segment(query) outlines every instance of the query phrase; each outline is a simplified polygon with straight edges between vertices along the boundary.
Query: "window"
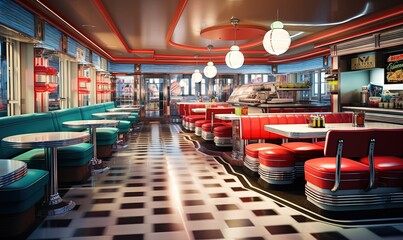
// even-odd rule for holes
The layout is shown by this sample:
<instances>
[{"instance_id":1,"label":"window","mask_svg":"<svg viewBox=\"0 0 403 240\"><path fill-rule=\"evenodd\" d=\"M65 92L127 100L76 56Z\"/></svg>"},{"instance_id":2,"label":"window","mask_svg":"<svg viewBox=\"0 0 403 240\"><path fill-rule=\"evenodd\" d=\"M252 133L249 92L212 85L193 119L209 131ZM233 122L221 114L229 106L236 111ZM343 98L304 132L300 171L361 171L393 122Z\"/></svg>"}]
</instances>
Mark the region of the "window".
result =
<instances>
[{"instance_id":1,"label":"window","mask_svg":"<svg viewBox=\"0 0 403 240\"><path fill-rule=\"evenodd\" d=\"M7 75L6 77L7 70L6 49L6 44L5 42L0 40L0 117L3 116L7 116Z\"/></svg>"}]
</instances>

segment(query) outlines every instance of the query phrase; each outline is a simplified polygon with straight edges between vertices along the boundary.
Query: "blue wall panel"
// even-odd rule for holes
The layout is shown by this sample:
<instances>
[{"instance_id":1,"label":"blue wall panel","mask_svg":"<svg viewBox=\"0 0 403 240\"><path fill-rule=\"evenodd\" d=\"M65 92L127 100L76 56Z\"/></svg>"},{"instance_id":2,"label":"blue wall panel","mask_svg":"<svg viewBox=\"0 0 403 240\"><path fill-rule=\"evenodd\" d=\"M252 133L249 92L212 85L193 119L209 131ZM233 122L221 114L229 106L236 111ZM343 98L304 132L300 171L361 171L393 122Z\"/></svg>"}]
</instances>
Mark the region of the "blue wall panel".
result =
<instances>
[{"instance_id":1,"label":"blue wall panel","mask_svg":"<svg viewBox=\"0 0 403 240\"><path fill-rule=\"evenodd\" d=\"M90 63L90 50L82 45L80 44L75 40L70 37L68 37L67 40L67 46L68 44L67 50L67 54L72 56L75 57L76 57L76 52L78 47L79 48L84 51L85 51L85 61L86 63Z\"/></svg>"},{"instance_id":2,"label":"blue wall panel","mask_svg":"<svg viewBox=\"0 0 403 240\"><path fill-rule=\"evenodd\" d=\"M133 64L121 64L110 63L109 62L108 71L113 72L130 73L134 73L135 65Z\"/></svg>"},{"instance_id":3,"label":"blue wall panel","mask_svg":"<svg viewBox=\"0 0 403 240\"><path fill-rule=\"evenodd\" d=\"M94 52L92 54L92 63L95 67L100 68L101 66L101 57L99 55Z\"/></svg>"},{"instance_id":4,"label":"blue wall panel","mask_svg":"<svg viewBox=\"0 0 403 240\"><path fill-rule=\"evenodd\" d=\"M161 65L145 64L141 64L141 72L144 73L193 73L196 68L196 65ZM245 65L238 69L231 69L224 65L216 65L219 74L230 74L239 73L243 74L256 73L271 73L272 71L271 66L267 65ZM202 74L205 66L205 64L201 65L199 63L198 68Z\"/></svg>"},{"instance_id":5,"label":"blue wall panel","mask_svg":"<svg viewBox=\"0 0 403 240\"><path fill-rule=\"evenodd\" d=\"M47 23L45 23L44 30L44 39L43 43L46 48L54 49L58 51L62 50L61 49L61 46L62 32L60 31L56 28Z\"/></svg>"},{"instance_id":6,"label":"blue wall panel","mask_svg":"<svg viewBox=\"0 0 403 240\"><path fill-rule=\"evenodd\" d=\"M0 0L0 23L8 27L32 37L35 37L35 19L34 15L19 5L15 1L9 0Z\"/></svg>"},{"instance_id":7,"label":"blue wall panel","mask_svg":"<svg viewBox=\"0 0 403 240\"><path fill-rule=\"evenodd\" d=\"M323 59L321 56L320 58L316 58L305 61L298 62L286 64L282 64L278 65L278 73L283 73L298 72L312 70L316 69L320 69L324 67L323 64Z\"/></svg>"}]
</instances>

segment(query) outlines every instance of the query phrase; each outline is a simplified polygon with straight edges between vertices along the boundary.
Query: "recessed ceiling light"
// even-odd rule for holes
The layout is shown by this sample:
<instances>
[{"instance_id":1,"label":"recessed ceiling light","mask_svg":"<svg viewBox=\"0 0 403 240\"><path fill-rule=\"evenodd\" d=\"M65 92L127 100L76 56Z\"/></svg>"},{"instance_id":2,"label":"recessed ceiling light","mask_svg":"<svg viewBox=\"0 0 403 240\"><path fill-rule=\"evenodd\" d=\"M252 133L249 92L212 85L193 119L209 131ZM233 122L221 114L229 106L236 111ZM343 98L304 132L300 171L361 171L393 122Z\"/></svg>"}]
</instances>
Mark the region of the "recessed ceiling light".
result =
<instances>
[{"instance_id":1,"label":"recessed ceiling light","mask_svg":"<svg viewBox=\"0 0 403 240\"><path fill-rule=\"evenodd\" d=\"M97 26L88 24L84 24L80 26L82 26L83 27L94 28Z\"/></svg>"}]
</instances>

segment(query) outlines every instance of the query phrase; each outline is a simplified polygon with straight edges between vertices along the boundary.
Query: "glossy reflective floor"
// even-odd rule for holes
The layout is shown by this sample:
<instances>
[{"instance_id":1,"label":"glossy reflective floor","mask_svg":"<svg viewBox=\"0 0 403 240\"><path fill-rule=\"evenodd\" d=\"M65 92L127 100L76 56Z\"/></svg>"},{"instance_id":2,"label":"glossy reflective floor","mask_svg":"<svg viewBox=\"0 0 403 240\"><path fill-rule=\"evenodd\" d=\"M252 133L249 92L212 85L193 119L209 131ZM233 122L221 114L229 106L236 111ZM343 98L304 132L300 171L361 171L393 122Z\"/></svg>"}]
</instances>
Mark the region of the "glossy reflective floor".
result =
<instances>
[{"instance_id":1,"label":"glossy reflective floor","mask_svg":"<svg viewBox=\"0 0 403 240\"><path fill-rule=\"evenodd\" d=\"M107 163L112 169L94 177L84 184L65 189L64 199L73 200L78 204L74 210L62 216L47 217L30 236L29 239L102 239L128 240L143 239L171 240L194 239L277 239L287 240L298 239L368 239L403 239L403 222L392 225L352 227L335 226L313 220L290 208L277 203L269 198L244 188L236 176L226 173L225 168L213 158L197 151L193 143L187 140L181 132L180 125L151 123L142 125L140 131L129 140L128 148L118 150Z\"/></svg>"}]
</instances>

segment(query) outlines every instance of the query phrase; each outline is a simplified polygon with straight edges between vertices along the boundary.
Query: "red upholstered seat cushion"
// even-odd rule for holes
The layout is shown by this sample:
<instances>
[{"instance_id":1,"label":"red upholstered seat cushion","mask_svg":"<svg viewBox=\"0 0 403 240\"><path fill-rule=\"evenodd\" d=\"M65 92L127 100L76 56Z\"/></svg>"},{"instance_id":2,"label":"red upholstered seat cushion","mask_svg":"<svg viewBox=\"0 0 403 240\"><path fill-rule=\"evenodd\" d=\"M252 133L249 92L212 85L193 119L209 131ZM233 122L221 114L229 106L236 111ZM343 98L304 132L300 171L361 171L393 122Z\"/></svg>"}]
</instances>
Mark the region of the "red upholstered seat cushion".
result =
<instances>
[{"instance_id":1,"label":"red upholstered seat cushion","mask_svg":"<svg viewBox=\"0 0 403 240\"><path fill-rule=\"evenodd\" d=\"M211 132L212 128L214 129L215 127L222 126L226 126L226 123L225 122L222 122L218 123L210 124L212 123L206 123L202 125L202 131L207 132Z\"/></svg>"},{"instance_id":2,"label":"red upholstered seat cushion","mask_svg":"<svg viewBox=\"0 0 403 240\"><path fill-rule=\"evenodd\" d=\"M222 125L224 126L219 126L214 128L213 133L215 137L232 137L232 126L226 125Z\"/></svg>"},{"instance_id":3,"label":"red upholstered seat cushion","mask_svg":"<svg viewBox=\"0 0 403 240\"><path fill-rule=\"evenodd\" d=\"M211 123L211 120L199 120L195 121L195 127L200 127L204 124L207 123Z\"/></svg>"},{"instance_id":4,"label":"red upholstered seat cushion","mask_svg":"<svg viewBox=\"0 0 403 240\"><path fill-rule=\"evenodd\" d=\"M188 115L187 121L190 123L194 123L198 120L205 120L205 116L203 115L190 115L189 117Z\"/></svg>"},{"instance_id":5,"label":"red upholstered seat cushion","mask_svg":"<svg viewBox=\"0 0 403 240\"><path fill-rule=\"evenodd\" d=\"M317 158L306 161L304 167L305 176L305 180L310 183L323 189L332 189L335 183L336 159L333 157L320 157L322 158ZM341 175L340 190L355 189L366 189L369 183L369 167L362 163L346 158L342 158L341 163Z\"/></svg>"},{"instance_id":6,"label":"red upholstered seat cushion","mask_svg":"<svg viewBox=\"0 0 403 240\"><path fill-rule=\"evenodd\" d=\"M258 155L259 151L273 148L280 147L281 147L280 145L269 143L254 143L252 144L248 144L245 148L245 154L250 157L253 158L258 158Z\"/></svg>"},{"instance_id":7,"label":"red upholstered seat cushion","mask_svg":"<svg viewBox=\"0 0 403 240\"><path fill-rule=\"evenodd\" d=\"M267 167L294 167L295 163L294 153L287 149L280 146L276 147L275 147L259 151L258 157L259 159L259 164L261 164Z\"/></svg>"},{"instance_id":8,"label":"red upholstered seat cushion","mask_svg":"<svg viewBox=\"0 0 403 240\"><path fill-rule=\"evenodd\" d=\"M313 158L322 157L324 156L324 148L316 144L311 143L307 142L287 142L280 145L282 146L294 152L294 153L296 157L296 161L305 161Z\"/></svg>"},{"instance_id":9,"label":"red upholstered seat cushion","mask_svg":"<svg viewBox=\"0 0 403 240\"><path fill-rule=\"evenodd\" d=\"M379 181L379 186L396 187L403 187L403 158L399 157L391 156L374 156L374 166L377 172L377 177ZM360 162L365 163L363 164L369 165L368 157L360 158Z\"/></svg>"},{"instance_id":10,"label":"red upholstered seat cushion","mask_svg":"<svg viewBox=\"0 0 403 240\"><path fill-rule=\"evenodd\" d=\"M325 143L325 141L318 141L316 142L313 143L319 146L323 148L321 149L324 149Z\"/></svg>"}]
</instances>

